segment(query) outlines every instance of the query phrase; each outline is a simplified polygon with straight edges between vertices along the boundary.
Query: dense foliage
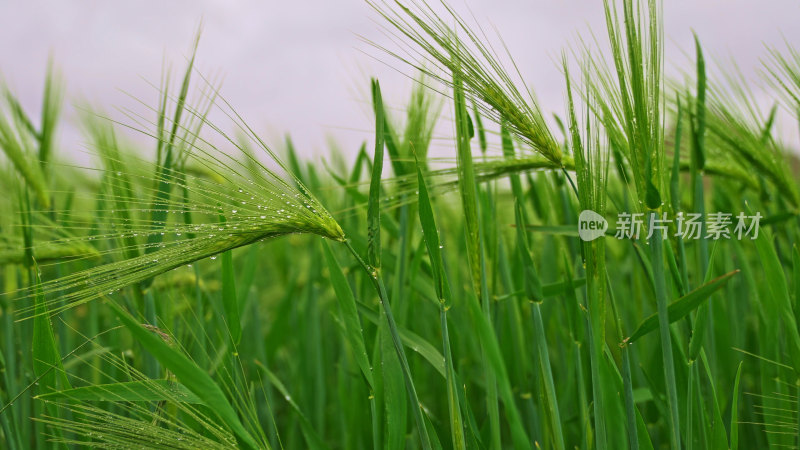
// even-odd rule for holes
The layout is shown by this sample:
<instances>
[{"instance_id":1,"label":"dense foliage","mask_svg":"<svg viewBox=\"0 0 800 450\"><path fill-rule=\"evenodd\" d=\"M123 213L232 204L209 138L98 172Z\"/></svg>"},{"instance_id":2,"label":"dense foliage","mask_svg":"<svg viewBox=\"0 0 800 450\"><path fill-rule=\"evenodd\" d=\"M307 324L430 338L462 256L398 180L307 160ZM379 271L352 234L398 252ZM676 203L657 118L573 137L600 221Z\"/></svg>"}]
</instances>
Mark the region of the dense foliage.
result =
<instances>
[{"instance_id":1,"label":"dense foliage","mask_svg":"<svg viewBox=\"0 0 800 450\"><path fill-rule=\"evenodd\" d=\"M398 48L377 50L419 78L401 117L384 104L377 80L370 85L375 131L351 162L336 152L325 165L302 160L289 141L274 152L220 95L219 87L196 70L193 56L178 83L165 74L156 88L161 101L142 114L127 108L117 120L87 108L81 119L96 165L89 169L69 164L71 150L57 144L64 88L51 70L47 77L40 119L31 118L7 88L0 109L0 185L0 448L98 448L599 448L759 448L800 446L800 251L800 198L795 157L774 126L778 110L788 111L800 124L800 55L792 49L769 49L763 72L775 105L765 113L758 108L748 85L735 75L709 77L700 42L696 44L694 74L674 83L665 82L660 5L656 0L606 2L607 37L599 50L587 44L562 58L566 108L551 120L478 31L447 5L370 3L398 40ZM613 224L592 240L579 239L579 219L587 209ZM428 157L435 130L445 129L448 159ZM625 226L638 217L643 221L638 234ZM687 233L685 217L693 217L696 228Z\"/></svg>"}]
</instances>

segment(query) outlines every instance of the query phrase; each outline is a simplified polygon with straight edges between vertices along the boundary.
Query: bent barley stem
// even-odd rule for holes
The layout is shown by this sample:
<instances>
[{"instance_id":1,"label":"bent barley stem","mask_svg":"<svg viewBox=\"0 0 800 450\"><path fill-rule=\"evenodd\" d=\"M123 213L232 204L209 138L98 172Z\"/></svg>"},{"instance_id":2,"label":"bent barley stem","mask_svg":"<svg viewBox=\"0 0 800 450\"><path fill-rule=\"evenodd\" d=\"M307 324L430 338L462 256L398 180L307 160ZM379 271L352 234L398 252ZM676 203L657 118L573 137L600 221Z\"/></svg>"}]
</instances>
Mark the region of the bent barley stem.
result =
<instances>
[{"instance_id":1,"label":"bent barley stem","mask_svg":"<svg viewBox=\"0 0 800 450\"><path fill-rule=\"evenodd\" d=\"M393 316L384 284L380 275L376 270L368 266L352 246L349 240L344 240L344 243L350 252L367 274L379 296L380 303L386 316L394 348L400 361L407 391L411 401L418 430L422 446L426 450L430 450L432 447L426 429L424 417L422 415L422 408L411 376L410 369L407 359L394 317Z\"/></svg>"}]
</instances>

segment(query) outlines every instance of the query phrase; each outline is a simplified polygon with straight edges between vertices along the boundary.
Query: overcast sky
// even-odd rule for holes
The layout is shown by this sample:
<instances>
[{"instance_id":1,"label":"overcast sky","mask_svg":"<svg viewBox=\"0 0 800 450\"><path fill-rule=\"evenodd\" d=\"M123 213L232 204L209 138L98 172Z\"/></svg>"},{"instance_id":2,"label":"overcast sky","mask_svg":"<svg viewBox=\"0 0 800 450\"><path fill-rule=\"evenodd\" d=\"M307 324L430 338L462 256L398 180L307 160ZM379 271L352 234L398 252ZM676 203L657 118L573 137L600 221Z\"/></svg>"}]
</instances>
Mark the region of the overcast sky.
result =
<instances>
[{"instance_id":1,"label":"overcast sky","mask_svg":"<svg viewBox=\"0 0 800 450\"><path fill-rule=\"evenodd\" d=\"M390 67L363 53L381 55L360 40L359 35L383 43L378 19L365 2L358 0L232 1L214 0L140 0L129 2L103 0L63 1L0 0L0 75L15 90L28 110L37 115L48 54L52 55L67 84L67 104L78 104L85 99L107 110L133 103L122 91L155 105L157 96L145 80L158 83L164 59L171 61L176 72L182 69L194 33L201 19L204 25L197 64L205 74L220 72L224 75L223 96L271 143L279 143L284 133L291 133L299 150L306 155L326 154L327 138L332 136L345 150L352 151L369 136L368 77L377 75L390 102L400 107L410 88L410 82ZM707 54L715 58L734 58L747 76L755 76L766 45L783 46L783 40L800 45L800 0L668 0L663 8L668 62L688 68L682 49L693 53L691 30L697 31ZM601 0L454 0L453 5L463 13L469 8L483 24L493 24L500 32L530 87L534 88L545 110L559 112L563 111L563 80L553 60L582 32L605 36ZM62 127L60 145L71 153L84 142L73 124ZM74 120L75 113L70 106L65 113ZM397 62L390 62L396 68L407 69Z\"/></svg>"}]
</instances>

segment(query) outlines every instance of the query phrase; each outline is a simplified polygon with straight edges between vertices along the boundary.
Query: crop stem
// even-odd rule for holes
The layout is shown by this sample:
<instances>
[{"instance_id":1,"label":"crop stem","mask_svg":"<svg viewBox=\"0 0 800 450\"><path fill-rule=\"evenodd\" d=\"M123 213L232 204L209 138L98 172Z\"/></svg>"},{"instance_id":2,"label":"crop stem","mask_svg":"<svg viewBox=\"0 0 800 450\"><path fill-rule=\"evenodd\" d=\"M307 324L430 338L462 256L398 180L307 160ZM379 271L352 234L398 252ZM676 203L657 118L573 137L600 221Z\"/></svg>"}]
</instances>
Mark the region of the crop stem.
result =
<instances>
[{"instance_id":1,"label":"crop stem","mask_svg":"<svg viewBox=\"0 0 800 450\"><path fill-rule=\"evenodd\" d=\"M368 266L363 260L352 246L349 240L343 240L345 245L361 266L371 280L379 296L380 302L386 317L395 350L400 361L407 391L412 403L415 418L423 448L429 450L432 448L427 433L420 403L411 377L410 368L402 345L403 345L392 313L383 281L377 270Z\"/></svg>"}]
</instances>

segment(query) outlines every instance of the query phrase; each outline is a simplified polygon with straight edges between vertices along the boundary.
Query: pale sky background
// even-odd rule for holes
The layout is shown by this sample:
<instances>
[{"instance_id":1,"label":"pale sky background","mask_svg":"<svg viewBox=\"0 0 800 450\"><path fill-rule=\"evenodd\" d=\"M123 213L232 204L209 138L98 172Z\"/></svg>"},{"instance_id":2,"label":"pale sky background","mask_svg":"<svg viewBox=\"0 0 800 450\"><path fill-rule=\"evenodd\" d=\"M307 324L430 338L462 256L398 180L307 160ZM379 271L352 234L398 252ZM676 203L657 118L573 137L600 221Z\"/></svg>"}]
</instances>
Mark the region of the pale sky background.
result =
<instances>
[{"instance_id":1,"label":"pale sky background","mask_svg":"<svg viewBox=\"0 0 800 450\"><path fill-rule=\"evenodd\" d=\"M363 140L370 139L369 76L378 76L389 103L401 107L412 83L397 71L365 54L374 55L409 74L408 68L364 44L358 35L386 44L377 15L362 0L231 1L213 0L63 1L0 0L0 76L13 88L28 111L37 116L48 54L52 55L66 82L68 123L60 128L60 150L82 160L79 150L85 142L77 128L73 106L85 99L106 110L135 104L122 90L155 106L156 94L145 80L158 83L164 59L172 63L175 74L179 76L200 18L204 24L197 65L206 74L220 72L225 76L222 94L269 143L280 145L286 132L291 134L300 153L309 157L327 154L327 140L330 136L346 151L353 154ZM800 0L666 0L664 8L667 62L691 71L685 51L693 54L691 30L697 31L709 59L734 58L746 76L755 78L767 45L784 47L784 39L800 47ZM590 28L601 40L605 37L601 0L451 0L460 12L472 11L481 24L496 26L530 87L535 90L544 109L562 114L564 102L563 78L554 62L568 45L575 43L578 32L587 37Z\"/></svg>"}]
</instances>

